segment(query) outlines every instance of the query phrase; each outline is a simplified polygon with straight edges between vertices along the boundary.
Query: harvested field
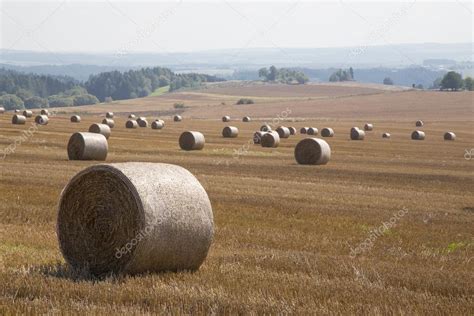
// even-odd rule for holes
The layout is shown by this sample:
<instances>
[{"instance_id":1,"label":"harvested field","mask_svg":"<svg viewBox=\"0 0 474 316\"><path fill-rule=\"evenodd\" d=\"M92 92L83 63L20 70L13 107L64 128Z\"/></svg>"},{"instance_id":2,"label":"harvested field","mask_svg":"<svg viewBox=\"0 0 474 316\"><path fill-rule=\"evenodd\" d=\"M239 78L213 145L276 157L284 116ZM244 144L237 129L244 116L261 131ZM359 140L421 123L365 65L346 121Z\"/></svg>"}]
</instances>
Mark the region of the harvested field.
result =
<instances>
[{"instance_id":1,"label":"harvested field","mask_svg":"<svg viewBox=\"0 0 474 316\"><path fill-rule=\"evenodd\" d=\"M70 114L57 114L44 126L35 126L30 118L25 125L11 125L11 113L0 114L0 308L1 314L24 313L46 313L56 309L72 313L297 313L386 314L395 311L408 314L470 314L474 309L474 196L474 151L472 123L472 93L443 93L418 91L396 92L383 91L379 94L295 102L287 119L273 126L332 126L336 135L325 139L331 147L331 160L324 166L298 165L294 157L294 146L307 136L299 134L282 140L278 148L265 148L252 144L253 133L271 117L285 109L289 101L248 105L241 108L229 103L216 112L217 101L208 107L201 99L180 100L179 93L96 106L90 114L86 107L64 109L81 115L81 123L70 124ZM61 190L77 172L98 162L68 160L66 146L72 133L87 130L107 109L114 112L115 127L108 141L107 163L135 161L178 164L193 173L206 189L213 207L215 228L214 240L207 258L199 271L115 277L95 280L68 272L58 246L56 231L57 204ZM141 116L168 110L166 101L174 98L189 105L180 124L168 124L158 133L150 128L126 129L125 123L130 112ZM199 131L205 135L207 145L200 151L182 151L177 140L184 130ZM222 138L223 114L241 118L244 112L253 118L251 122L231 121L239 130L239 138ZM348 131L353 126L363 126L368 120L377 127L360 142L350 141ZM414 121L423 116L427 138L421 142L410 141ZM456 141L445 142L442 135L448 130L456 133ZM381 139L384 131L390 131L391 141ZM369 243L372 229L381 232ZM167 123L175 113L162 116ZM386 229L382 224L395 222Z\"/></svg>"}]
</instances>

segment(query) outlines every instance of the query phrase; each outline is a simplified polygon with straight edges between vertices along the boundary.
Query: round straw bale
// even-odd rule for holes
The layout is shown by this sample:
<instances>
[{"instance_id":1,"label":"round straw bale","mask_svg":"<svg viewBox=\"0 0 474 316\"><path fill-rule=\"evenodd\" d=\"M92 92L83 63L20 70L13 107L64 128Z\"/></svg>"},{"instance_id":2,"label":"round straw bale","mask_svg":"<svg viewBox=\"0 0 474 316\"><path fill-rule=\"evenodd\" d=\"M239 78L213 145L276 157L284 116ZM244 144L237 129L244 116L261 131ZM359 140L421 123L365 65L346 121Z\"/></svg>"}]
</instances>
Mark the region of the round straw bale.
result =
<instances>
[{"instance_id":1,"label":"round straw bale","mask_svg":"<svg viewBox=\"0 0 474 316\"><path fill-rule=\"evenodd\" d=\"M417 122L416 120L416 127L423 127L424 126L424 122L422 120L418 120Z\"/></svg>"},{"instance_id":2,"label":"round straw bale","mask_svg":"<svg viewBox=\"0 0 474 316\"><path fill-rule=\"evenodd\" d=\"M288 127L288 128L290 131L290 135L296 135L297 131L298 130L294 127Z\"/></svg>"},{"instance_id":3,"label":"round straw bale","mask_svg":"<svg viewBox=\"0 0 474 316\"><path fill-rule=\"evenodd\" d=\"M41 125L47 125L49 121L49 119L47 115L39 115L35 117L35 123Z\"/></svg>"},{"instance_id":4,"label":"round straw bale","mask_svg":"<svg viewBox=\"0 0 474 316\"><path fill-rule=\"evenodd\" d=\"M203 149L205 143L205 139L203 134L199 132L195 131L186 131L181 134L181 135L179 139L179 144L182 150L199 150Z\"/></svg>"},{"instance_id":5,"label":"round straw bale","mask_svg":"<svg viewBox=\"0 0 474 316\"><path fill-rule=\"evenodd\" d=\"M77 123L81 122L81 117L78 115L73 115L72 117L71 115L70 121L73 123Z\"/></svg>"},{"instance_id":6,"label":"round straw bale","mask_svg":"<svg viewBox=\"0 0 474 316\"><path fill-rule=\"evenodd\" d=\"M386 132L384 134L383 132L382 138L391 138L391 134Z\"/></svg>"},{"instance_id":7,"label":"round straw bale","mask_svg":"<svg viewBox=\"0 0 474 316\"><path fill-rule=\"evenodd\" d=\"M254 144L259 144L261 143L261 139L265 133L268 133L265 131L256 131L253 136L253 140Z\"/></svg>"},{"instance_id":8,"label":"round straw bale","mask_svg":"<svg viewBox=\"0 0 474 316\"><path fill-rule=\"evenodd\" d=\"M287 127L283 126L279 126L275 131L277 132L280 138L289 138L290 134L291 134L289 129Z\"/></svg>"},{"instance_id":9,"label":"round straw bale","mask_svg":"<svg viewBox=\"0 0 474 316\"><path fill-rule=\"evenodd\" d=\"M20 125L24 125L26 122L26 117L22 115L15 114L12 118L12 124Z\"/></svg>"},{"instance_id":10,"label":"round straw bale","mask_svg":"<svg viewBox=\"0 0 474 316\"><path fill-rule=\"evenodd\" d=\"M244 116L246 117L243 117L242 121L245 122L250 122L251 120L252 119L248 116Z\"/></svg>"},{"instance_id":11,"label":"round straw bale","mask_svg":"<svg viewBox=\"0 0 474 316\"><path fill-rule=\"evenodd\" d=\"M14 112L16 114L22 112L18 109L15 109Z\"/></svg>"},{"instance_id":12,"label":"round straw bale","mask_svg":"<svg viewBox=\"0 0 474 316\"><path fill-rule=\"evenodd\" d=\"M333 137L334 135L334 130L331 128L326 127L321 130L321 136L326 137Z\"/></svg>"},{"instance_id":13,"label":"round straw bale","mask_svg":"<svg viewBox=\"0 0 474 316\"><path fill-rule=\"evenodd\" d=\"M138 124L136 120L134 120L130 119L126 121L125 127L128 129L136 129L138 126Z\"/></svg>"},{"instance_id":14,"label":"round straw bale","mask_svg":"<svg viewBox=\"0 0 474 316\"><path fill-rule=\"evenodd\" d=\"M27 118L31 118L33 116L33 112L30 110L24 110L23 112L23 116Z\"/></svg>"},{"instance_id":15,"label":"round straw bale","mask_svg":"<svg viewBox=\"0 0 474 316\"><path fill-rule=\"evenodd\" d=\"M162 126L163 129L165 126L165 121L161 119L156 119L153 121L160 122Z\"/></svg>"},{"instance_id":16,"label":"round straw bale","mask_svg":"<svg viewBox=\"0 0 474 316\"><path fill-rule=\"evenodd\" d=\"M307 134L309 127L302 127L300 130L300 134Z\"/></svg>"},{"instance_id":17,"label":"round straw bale","mask_svg":"<svg viewBox=\"0 0 474 316\"><path fill-rule=\"evenodd\" d=\"M67 146L69 160L98 160L102 161L106 159L108 150L108 144L107 140L104 135L96 133L81 132L77 132L72 135L69 140L68 147Z\"/></svg>"},{"instance_id":18,"label":"round straw bale","mask_svg":"<svg viewBox=\"0 0 474 316\"><path fill-rule=\"evenodd\" d=\"M239 131L237 127L231 126L227 126L223 128L222 133L223 137L228 138L234 138L238 136Z\"/></svg>"},{"instance_id":19,"label":"round straw bale","mask_svg":"<svg viewBox=\"0 0 474 316\"><path fill-rule=\"evenodd\" d=\"M230 122L230 116L223 116L222 118L222 122Z\"/></svg>"},{"instance_id":20,"label":"round straw bale","mask_svg":"<svg viewBox=\"0 0 474 316\"><path fill-rule=\"evenodd\" d=\"M133 114L129 114L128 118L131 119L135 119L136 117L137 116Z\"/></svg>"},{"instance_id":21,"label":"round straw bale","mask_svg":"<svg viewBox=\"0 0 474 316\"><path fill-rule=\"evenodd\" d=\"M296 145L294 153L296 161L300 164L307 164L320 165L327 164L330 159L331 155L331 149L329 145L325 140L317 138L307 138L302 140Z\"/></svg>"},{"instance_id":22,"label":"round straw bale","mask_svg":"<svg viewBox=\"0 0 474 316\"><path fill-rule=\"evenodd\" d=\"M161 129L165 126L164 125L161 120L156 120L158 121L153 121L151 125L151 128L154 129Z\"/></svg>"},{"instance_id":23,"label":"round straw bale","mask_svg":"<svg viewBox=\"0 0 474 316\"><path fill-rule=\"evenodd\" d=\"M106 124L107 125L111 128L113 128L115 125L115 123L113 119L109 118L105 118L102 120L102 124Z\"/></svg>"},{"instance_id":24,"label":"round straw bale","mask_svg":"<svg viewBox=\"0 0 474 316\"><path fill-rule=\"evenodd\" d=\"M444 135L444 140L455 140L456 138L456 137L455 133L451 132L446 132Z\"/></svg>"},{"instance_id":25,"label":"round straw bale","mask_svg":"<svg viewBox=\"0 0 474 316\"><path fill-rule=\"evenodd\" d=\"M111 119L114 117L114 113L112 112L107 112L106 114L106 118Z\"/></svg>"},{"instance_id":26,"label":"round straw bale","mask_svg":"<svg viewBox=\"0 0 474 316\"><path fill-rule=\"evenodd\" d=\"M272 130L270 125L266 124L265 124L260 127L260 131L262 131L267 132Z\"/></svg>"},{"instance_id":27,"label":"round straw bale","mask_svg":"<svg viewBox=\"0 0 474 316\"><path fill-rule=\"evenodd\" d=\"M261 141L261 146L263 147L267 147L274 148L278 147L280 140L279 134L275 131L269 131L271 132L267 132L262 136Z\"/></svg>"},{"instance_id":28,"label":"round straw bale","mask_svg":"<svg viewBox=\"0 0 474 316\"><path fill-rule=\"evenodd\" d=\"M175 121L173 122L178 122L182 121L182 116L178 115L175 115L173 119Z\"/></svg>"},{"instance_id":29,"label":"round straw bale","mask_svg":"<svg viewBox=\"0 0 474 316\"><path fill-rule=\"evenodd\" d=\"M0 114L4 114L5 112L5 108L4 107L0 107Z\"/></svg>"},{"instance_id":30,"label":"round straw bale","mask_svg":"<svg viewBox=\"0 0 474 316\"><path fill-rule=\"evenodd\" d=\"M411 137L412 140L424 140L425 138L425 133L422 131L414 130L416 131L412 132Z\"/></svg>"},{"instance_id":31,"label":"round straw bale","mask_svg":"<svg viewBox=\"0 0 474 316\"><path fill-rule=\"evenodd\" d=\"M139 127L145 128L148 127L148 121L143 117L139 117L136 122L137 122Z\"/></svg>"},{"instance_id":32,"label":"round straw bale","mask_svg":"<svg viewBox=\"0 0 474 316\"><path fill-rule=\"evenodd\" d=\"M372 131L373 129L373 124L369 123L366 123L364 126L364 131Z\"/></svg>"},{"instance_id":33,"label":"round straw bale","mask_svg":"<svg viewBox=\"0 0 474 316\"><path fill-rule=\"evenodd\" d=\"M187 170L179 166L159 163L133 163L127 163L94 165L85 169L72 178L63 190L59 201L57 223L57 233L60 249L67 263L75 270L88 272L93 275L100 276L112 273L119 274L138 274L149 272L198 270L206 258L213 239L214 231L212 206L205 190L196 178Z\"/></svg>"},{"instance_id":34,"label":"round straw bale","mask_svg":"<svg viewBox=\"0 0 474 316\"><path fill-rule=\"evenodd\" d=\"M46 109L42 109L40 113L42 115L50 116L49 115L49 111Z\"/></svg>"},{"instance_id":35,"label":"round straw bale","mask_svg":"<svg viewBox=\"0 0 474 316\"><path fill-rule=\"evenodd\" d=\"M352 127L350 132L350 136L351 140L363 140L365 137L365 132L357 127Z\"/></svg>"},{"instance_id":36,"label":"round straw bale","mask_svg":"<svg viewBox=\"0 0 474 316\"><path fill-rule=\"evenodd\" d=\"M313 127L309 127L306 133L308 135L317 135L319 131L318 130L317 128Z\"/></svg>"},{"instance_id":37,"label":"round straw bale","mask_svg":"<svg viewBox=\"0 0 474 316\"><path fill-rule=\"evenodd\" d=\"M93 123L89 128L89 132L94 133L102 134L107 139L109 138L111 134L111 130L109 126L105 124Z\"/></svg>"}]
</instances>

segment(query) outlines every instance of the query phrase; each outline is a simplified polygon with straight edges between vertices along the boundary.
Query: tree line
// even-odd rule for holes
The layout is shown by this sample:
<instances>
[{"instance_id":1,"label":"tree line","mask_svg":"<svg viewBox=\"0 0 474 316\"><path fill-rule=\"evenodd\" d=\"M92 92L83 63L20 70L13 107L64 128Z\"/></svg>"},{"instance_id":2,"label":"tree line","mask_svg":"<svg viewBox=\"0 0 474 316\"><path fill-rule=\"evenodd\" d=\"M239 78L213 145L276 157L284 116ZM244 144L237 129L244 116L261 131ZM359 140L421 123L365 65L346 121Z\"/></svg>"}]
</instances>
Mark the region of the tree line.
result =
<instances>
[{"instance_id":1,"label":"tree line","mask_svg":"<svg viewBox=\"0 0 474 316\"><path fill-rule=\"evenodd\" d=\"M302 72L297 70L286 68L281 68L279 69L272 65L271 67L267 68L263 68L259 69L258 74L259 78L264 81L271 82L275 82L289 84L303 84L309 81L309 78Z\"/></svg>"},{"instance_id":2,"label":"tree line","mask_svg":"<svg viewBox=\"0 0 474 316\"><path fill-rule=\"evenodd\" d=\"M9 70L0 69L0 105L8 110L28 108L38 108L88 105L106 101L129 99L149 96L156 88L168 86L170 91L182 88L190 88L199 86L204 82L212 82L225 80L214 76L194 73L184 74L176 74L166 68L156 67L154 68L145 68L138 70L131 70L124 72L115 71L105 72L90 76L86 82L79 82L70 77L62 76L40 75Z\"/></svg>"}]
</instances>

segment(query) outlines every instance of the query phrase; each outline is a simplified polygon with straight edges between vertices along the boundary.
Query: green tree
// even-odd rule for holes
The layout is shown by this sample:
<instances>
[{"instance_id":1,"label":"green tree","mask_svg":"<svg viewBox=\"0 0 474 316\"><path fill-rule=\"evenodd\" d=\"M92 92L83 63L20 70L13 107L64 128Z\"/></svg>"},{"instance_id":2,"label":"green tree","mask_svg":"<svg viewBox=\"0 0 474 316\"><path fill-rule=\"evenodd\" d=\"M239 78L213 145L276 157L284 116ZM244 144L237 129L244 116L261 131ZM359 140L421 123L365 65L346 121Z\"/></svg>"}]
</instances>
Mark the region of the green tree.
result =
<instances>
[{"instance_id":1,"label":"green tree","mask_svg":"<svg viewBox=\"0 0 474 316\"><path fill-rule=\"evenodd\" d=\"M272 65L269 70L269 73L267 77L268 79L268 81L272 81L272 82L276 81L278 75L278 71L276 67Z\"/></svg>"},{"instance_id":2,"label":"green tree","mask_svg":"<svg viewBox=\"0 0 474 316\"><path fill-rule=\"evenodd\" d=\"M441 82L441 89L443 90L447 89L456 91L462 88L464 84L461 74L457 73L453 71L449 71L443 78Z\"/></svg>"},{"instance_id":3,"label":"green tree","mask_svg":"<svg viewBox=\"0 0 474 316\"><path fill-rule=\"evenodd\" d=\"M90 105L99 103L99 101L94 95L88 94L84 94L80 95L74 96L73 103L74 101L74 106Z\"/></svg>"},{"instance_id":4,"label":"green tree","mask_svg":"<svg viewBox=\"0 0 474 316\"><path fill-rule=\"evenodd\" d=\"M386 85L392 85L394 84L393 80L389 77L385 77L383 81L383 84Z\"/></svg>"},{"instance_id":5,"label":"green tree","mask_svg":"<svg viewBox=\"0 0 474 316\"><path fill-rule=\"evenodd\" d=\"M7 110L24 109L24 103L18 96L11 94L6 94L0 97L0 106L4 107Z\"/></svg>"},{"instance_id":6,"label":"green tree","mask_svg":"<svg viewBox=\"0 0 474 316\"><path fill-rule=\"evenodd\" d=\"M48 96L48 100L50 107L66 107L73 106L74 104L74 98L72 97L68 97L60 95L53 95L49 97Z\"/></svg>"},{"instance_id":7,"label":"green tree","mask_svg":"<svg viewBox=\"0 0 474 316\"><path fill-rule=\"evenodd\" d=\"M23 89L19 89L15 94L21 99L24 101L25 101L30 98L34 96L33 95L30 91Z\"/></svg>"},{"instance_id":8,"label":"green tree","mask_svg":"<svg viewBox=\"0 0 474 316\"><path fill-rule=\"evenodd\" d=\"M269 73L268 69L264 67L264 68L259 69L258 74L259 78L263 78L265 80L269 79L268 78Z\"/></svg>"},{"instance_id":9,"label":"green tree","mask_svg":"<svg viewBox=\"0 0 474 316\"><path fill-rule=\"evenodd\" d=\"M349 70L350 76L352 81L353 79L354 81L354 72L352 67L350 67Z\"/></svg>"},{"instance_id":10,"label":"green tree","mask_svg":"<svg viewBox=\"0 0 474 316\"><path fill-rule=\"evenodd\" d=\"M466 90L471 91L473 91L474 80L470 77L466 77L464 81L464 85Z\"/></svg>"},{"instance_id":11,"label":"green tree","mask_svg":"<svg viewBox=\"0 0 474 316\"><path fill-rule=\"evenodd\" d=\"M38 108L47 108L49 107L48 100L40 97L34 96L24 101L24 105L27 109Z\"/></svg>"}]
</instances>

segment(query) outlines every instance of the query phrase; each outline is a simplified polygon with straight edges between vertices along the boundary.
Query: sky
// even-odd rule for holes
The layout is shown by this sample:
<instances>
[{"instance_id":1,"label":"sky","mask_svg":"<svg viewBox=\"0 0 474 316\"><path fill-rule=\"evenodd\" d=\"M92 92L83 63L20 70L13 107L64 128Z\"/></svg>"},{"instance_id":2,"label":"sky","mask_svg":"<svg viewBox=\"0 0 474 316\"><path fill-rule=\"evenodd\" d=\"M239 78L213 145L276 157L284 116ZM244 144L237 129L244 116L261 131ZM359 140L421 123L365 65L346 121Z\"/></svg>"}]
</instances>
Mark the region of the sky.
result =
<instances>
[{"instance_id":1,"label":"sky","mask_svg":"<svg viewBox=\"0 0 474 316\"><path fill-rule=\"evenodd\" d=\"M389 2L385 1L370 2L340 1L212 1L188 1L184 0L162 2L144 1L64 1L0 1L0 48L52 52L158 52L163 53L200 51L221 49L270 48L301 48L342 47L412 43L450 43L473 42L472 32L473 28L473 2L451 1L436 2L418 1Z\"/></svg>"}]
</instances>

